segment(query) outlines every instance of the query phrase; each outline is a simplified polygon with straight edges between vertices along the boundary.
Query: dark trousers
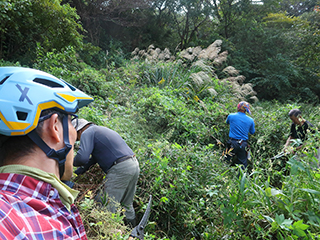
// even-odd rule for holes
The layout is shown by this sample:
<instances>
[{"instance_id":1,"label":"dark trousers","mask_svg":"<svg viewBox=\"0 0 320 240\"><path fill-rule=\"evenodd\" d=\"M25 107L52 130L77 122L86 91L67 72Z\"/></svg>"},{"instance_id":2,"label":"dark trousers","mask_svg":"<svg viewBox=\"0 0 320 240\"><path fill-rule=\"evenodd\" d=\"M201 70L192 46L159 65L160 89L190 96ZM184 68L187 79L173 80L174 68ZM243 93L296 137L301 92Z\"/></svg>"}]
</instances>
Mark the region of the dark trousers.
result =
<instances>
[{"instance_id":1,"label":"dark trousers","mask_svg":"<svg viewBox=\"0 0 320 240\"><path fill-rule=\"evenodd\" d=\"M247 141L233 139L229 139L227 143L227 147L226 152L225 159L227 162L231 162L231 166L235 166L237 164L241 164L243 165L242 169L244 169L246 168L248 164L247 159L247 153L246 149L248 145Z\"/></svg>"}]
</instances>

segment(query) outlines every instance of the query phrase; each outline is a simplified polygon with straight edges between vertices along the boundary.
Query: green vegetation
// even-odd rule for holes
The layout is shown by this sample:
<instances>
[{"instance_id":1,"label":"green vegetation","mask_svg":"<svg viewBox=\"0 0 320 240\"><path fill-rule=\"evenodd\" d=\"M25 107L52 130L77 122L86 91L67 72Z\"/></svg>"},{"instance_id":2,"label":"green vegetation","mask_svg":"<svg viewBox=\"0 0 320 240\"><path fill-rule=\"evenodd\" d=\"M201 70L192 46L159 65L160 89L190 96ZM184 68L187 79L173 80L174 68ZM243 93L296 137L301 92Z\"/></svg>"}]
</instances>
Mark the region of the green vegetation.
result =
<instances>
[{"instance_id":1,"label":"green vegetation","mask_svg":"<svg viewBox=\"0 0 320 240\"><path fill-rule=\"evenodd\" d=\"M289 160L282 168L277 168L270 158L281 151L289 132L290 120L287 116L289 110L296 107L302 108L305 118L318 127L318 117L320 109L311 105L295 102L284 104L276 101L256 103L251 107L256 124L256 133L251 138L251 160L247 171L236 177L237 173L240 169L228 167L222 160L224 147L228 134L228 127L225 123L226 116L235 110L239 100L231 86L213 77L206 87L211 86L217 93L213 96L204 92L200 86L196 87L191 76L204 70L205 68L189 67L176 61L169 63L151 63L126 61L122 67L96 70L83 63L78 61L72 49L64 54L48 53L44 61L42 57L34 66L63 78L94 96L96 100L91 106L81 110L79 115L93 122L107 126L119 132L135 152L139 159L141 170L135 202L139 220L144 212L149 195L153 195L153 206L149 224L146 229L147 234L146 239L317 239L320 235L319 226L320 174L319 169L314 167L315 163L314 153L320 134L313 136L302 151L305 155L298 160L290 155ZM90 200L101 182L103 174L99 174L99 169L96 165L85 177L81 176L74 179L83 194L77 203L81 210L89 237L93 239L126 239L130 231L125 229L121 222L123 217L121 213L111 214L99 208ZM10 65L6 61L0 65Z\"/></svg>"},{"instance_id":2,"label":"green vegetation","mask_svg":"<svg viewBox=\"0 0 320 240\"><path fill-rule=\"evenodd\" d=\"M76 46L78 47L82 45L82 36L78 31L83 29L80 23L76 20L80 19L75 10L68 5L61 5L61 0L12 0L8 1L0 0L0 58L12 61L19 61L25 64L33 62L35 55L35 50L38 42L47 51L51 51L54 49L61 50L68 46Z\"/></svg>"},{"instance_id":3,"label":"green vegetation","mask_svg":"<svg viewBox=\"0 0 320 240\"><path fill-rule=\"evenodd\" d=\"M320 13L318 0L309 0L302 3L296 0L262 1L258 5L246 0L234 1L165 1L125 0L121 1L85 0L35 0L0 0L0 66L28 66L48 72L67 81L96 98L93 103L79 112L80 117L115 130L122 136L137 155L141 170L135 201L138 220L143 216L150 193L153 197L153 206L149 224L146 228L145 239L305 239L320 239L320 171L314 156L319 143L320 133L311 136L297 158L291 154L272 162L271 158L281 152L288 135L291 122L287 113L293 108L301 108L304 117L316 126L320 127L318 102L320 94L319 29ZM95 166L83 176L75 176L76 188L82 191L76 202L79 207L89 239L127 239L130 232L122 223L123 215L120 207L119 212L112 214L97 206L92 199L96 190L100 187L104 174ZM236 105L241 100L250 100L257 133L250 137L251 158L247 171L230 167L223 162L224 145L228 137L228 126L224 123L228 114L236 111ZM176 60L163 61L147 58L136 59L129 54L136 47L147 50L150 43L163 49L167 46ZM222 39L220 61L182 56L198 46L205 48L218 39ZM230 65L234 66L232 73L225 70Z\"/></svg>"},{"instance_id":4,"label":"green vegetation","mask_svg":"<svg viewBox=\"0 0 320 240\"><path fill-rule=\"evenodd\" d=\"M319 235L319 213L318 204L320 191L319 178L319 171L311 168L314 158L310 151L317 146L311 138L310 144L306 146L309 150L306 157L299 161L292 158L285 167L291 173L285 176L282 169L275 168L274 164L269 159L281 151L287 137L291 121L287 116L289 110L295 107L302 107L305 117L318 126L318 115L320 110L311 105L292 103L287 105L276 102L261 102L253 105L253 116L256 122L256 134L252 136L250 141L252 158L250 164L249 171L236 178L237 169L232 169L222 162L223 145L226 141L229 129L225 123L227 114L234 111L238 100L233 98L233 93L228 86L222 86L213 77L212 82L218 94L214 97L205 95L198 101L188 96L186 87L189 80L184 77L194 70L180 66L180 71L175 78L170 78L174 65L161 73L173 81L164 87L153 73L158 65L134 63L129 63L112 75L113 79L106 89L108 98L89 110L84 108L81 114L118 131L133 148L140 160L141 173L136 196L138 216L142 215L144 206L150 193L154 197L151 223L146 230L157 238L180 239L220 239L224 237L234 239L304 239L316 239Z\"/></svg>"},{"instance_id":5,"label":"green vegetation","mask_svg":"<svg viewBox=\"0 0 320 240\"><path fill-rule=\"evenodd\" d=\"M153 44L155 48L168 49L175 57L183 50L197 46L205 48L218 39L223 40L221 52L228 51L230 56L224 64L234 66L245 77L244 82L252 84L260 100L296 101L298 98L305 102L315 103L319 102L320 90L320 54L320 19L319 0L310 0L306 1L292 0L269 1L265 0L214 0L210 1L192 0L109 0L0 0L0 59L13 62L19 61L23 65L32 66L41 59L45 62L48 53L66 53L71 49L81 61L97 69L123 66L135 48L146 49Z\"/></svg>"}]
</instances>

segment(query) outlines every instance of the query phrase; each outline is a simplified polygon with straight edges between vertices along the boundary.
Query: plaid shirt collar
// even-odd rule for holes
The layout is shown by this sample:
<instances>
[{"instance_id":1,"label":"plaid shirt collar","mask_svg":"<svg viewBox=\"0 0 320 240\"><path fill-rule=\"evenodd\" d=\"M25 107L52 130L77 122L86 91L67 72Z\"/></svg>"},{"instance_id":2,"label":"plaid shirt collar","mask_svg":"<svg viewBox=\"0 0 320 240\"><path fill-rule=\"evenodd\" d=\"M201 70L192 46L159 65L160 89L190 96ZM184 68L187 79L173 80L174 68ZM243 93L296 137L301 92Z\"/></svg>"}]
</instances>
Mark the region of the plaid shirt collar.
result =
<instances>
[{"instance_id":1,"label":"plaid shirt collar","mask_svg":"<svg viewBox=\"0 0 320 240\"><path fill-rule=\"evenodd\" d=\"M54 188L58 190L62 203L70 210L71 205L74 203L74 200L77 196L79 192L70 188L59 180L54 174L43 171L37 168L22 165L16 164L12 164L14 165L8 165L0 167L0 173L13 173L25 175L48 183L52 185Z\"/></svg>"},{"instance_id":2,"label":"plaid shirt collar","mask_svg":"<svg viewBox=\"0 0 320 240\"><path fill-rule=\"evenodd\" d=\"M57 235L62 237L57 239L78 239L85 240L87 239L85 231L78 209L72 203L70 211L64 206L60 199L58 191L50 184L24 175L9 173L0 173L0 219L2 219L2 224L0 224L0 238L3 239L28 239L56 239Z\"/></svg>"}]
</instances>

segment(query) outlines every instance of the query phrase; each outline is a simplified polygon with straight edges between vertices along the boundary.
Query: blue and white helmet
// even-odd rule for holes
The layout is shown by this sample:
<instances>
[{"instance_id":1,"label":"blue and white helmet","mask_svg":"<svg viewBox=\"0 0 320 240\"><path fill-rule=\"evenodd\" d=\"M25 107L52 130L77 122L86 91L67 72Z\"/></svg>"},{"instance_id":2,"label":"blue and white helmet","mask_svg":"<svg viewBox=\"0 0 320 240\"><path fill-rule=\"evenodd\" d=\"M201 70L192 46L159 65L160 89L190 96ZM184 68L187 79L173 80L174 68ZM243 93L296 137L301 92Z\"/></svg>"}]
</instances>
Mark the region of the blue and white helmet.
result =
<instances>
[{"instance_id":1,"label":"blue and white helmet","mask_svg":"<svg viewBox=\"0 0 320 240\"><path fill-rule=\"evenodd\" d=\"M0 67L0 134L8 136L18 136L25 135L37 127L41 111L52 108L56 108L66 113L74 113L80 108L88 104L93 101L93 98L62 80L59 79L50 74L34 69L19 67Z\"/></svg>"},{"instance_id":2,"label":"blue and white helmet","mask_svg":"<svg viewBox=\"0 0 320 240\"><path fill-rule=\"evenodd\" d=\"M10 137L27 135L48 157L56 160L59 165L59 173L61 178L63 176L67 153L73 148L69 142L68 119L68 114L72 114L76 113L78 109L92 102L93 98L62 80L42 71L28 68L18 67L0 67L0 134L5 135ZM62 121L64 140L65 145L62 149L56 150L49 147L34 130L38 125L40 117L42 111L49 109L56 109L65 114Z\"/></svg>"}]
</instances>

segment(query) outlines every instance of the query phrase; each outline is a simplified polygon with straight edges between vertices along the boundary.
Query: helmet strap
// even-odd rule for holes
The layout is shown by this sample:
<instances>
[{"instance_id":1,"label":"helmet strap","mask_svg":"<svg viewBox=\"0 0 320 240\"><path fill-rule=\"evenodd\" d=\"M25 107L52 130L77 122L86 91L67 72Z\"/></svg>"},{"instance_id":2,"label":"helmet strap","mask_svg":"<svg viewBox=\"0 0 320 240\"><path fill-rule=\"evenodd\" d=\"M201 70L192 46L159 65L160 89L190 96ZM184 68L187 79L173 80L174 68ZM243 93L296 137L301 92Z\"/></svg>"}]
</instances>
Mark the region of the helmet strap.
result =
<instances>
[{"instance_id":1,"label":"helmet strap","mask_svg":"<svg viewBox=\"0 0 320 240\"><path fill-rule=\"evenodd\" d=\"M65 146L61 149L56 151L48 146L38 134L35 129L26 135L46 154L48 158L51 158L57 161L59 165L59 172L60 178L63 176L65 168L65 163L67 154L68 154L72 147L72 146L69 142L68 120L68 115L64 115L62 123L63 127L63 137Z\"/></svg>"}]
</instances>

